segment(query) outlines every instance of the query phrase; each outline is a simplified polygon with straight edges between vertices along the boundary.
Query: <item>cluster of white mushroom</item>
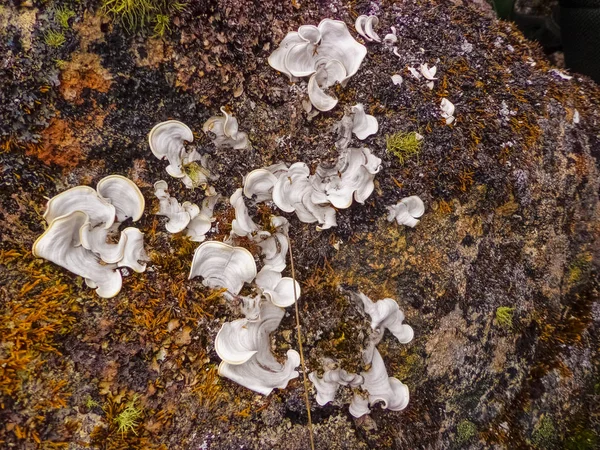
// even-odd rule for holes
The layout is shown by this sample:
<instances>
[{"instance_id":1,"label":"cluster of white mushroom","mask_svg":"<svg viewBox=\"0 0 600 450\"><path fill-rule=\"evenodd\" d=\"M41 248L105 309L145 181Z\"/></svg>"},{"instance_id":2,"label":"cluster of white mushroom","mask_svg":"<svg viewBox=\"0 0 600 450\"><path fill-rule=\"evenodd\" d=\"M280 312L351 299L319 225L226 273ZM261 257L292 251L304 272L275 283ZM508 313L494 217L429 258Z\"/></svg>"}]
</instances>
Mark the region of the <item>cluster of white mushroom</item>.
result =
<instances>
[{"instance_id":1,"label":"cluster of white mushroom","mask_svg":"<svg viewBox=\"0 0 600 450\"><path fill-rule=\"evenodd\" d=\"M286 268L287 238L288 221L281 217L272 217L271 224L276 230L273 234L260 229L254 238L262 249L263 261L263 268L258 273L254 257L247 249L215 241L206 242L200 245L195 252L189 277L202 276L204 286L215 288L226 288L225 297L233 303L238 303L244 318L225 323L217 335L215 342L215 348L222 361L219 367L219 374L257 392L267 395L275 388L285 388L289 380L298 377L298 372L294 369L300 364L300 355L294 350L288 350L286 363L280 364L271 352L269 334L276 330L285 313L284 308L293 305L300 294L300 285L290 277L283 277L281 273ZM239 295L245 283L253 283L253 294L249 296Z\"/></svg>"},{"instance_id":2,"label":"cluster of white mushroom","mask_svg":"<svg viewBox=\"0 0 600 450\"><path fill-rule=\"evenodd\" d=\"M419 222L419 218L424 214L425 208L423 201L417 196L412 196L401 199L396 205L388 206L388 213L387 220L390 222L396 221L400 225L405 225L411 227L415 227Z\"/></svg>"},{"instance_id":3,"label":"cluster of white mushroom","mask_svg":"<svg viewBox=\"0 0 600 450\"><path fill-rule=\"evenodd\" d=\"M394 300L387 298L373 303L368 297L361 293L350 294L363 305L364 311L371 317L371 327L373 331L369 337L366 349L363 353L363 362L369 369L358 374L353 374L339 368L328 368L320 379L314 371L308 375L317 390L317 402L322 405L334 400L339 386L349 386L355 390L349 409L350 413L355 417L360 417L371 412L369 407L381 402L384 409L396 411L404 409L407 405L409 400L409 392L407 386L394 377L389 377L383 360L376 346L382 339L386 328L397 338L400 343L409 343L415 334L409 325L403 324L404 315ZM358 386L363 392L357 391Z\"/></svg>"},{"instance_id":4,"label":"cluster of white mushroom","mask_svg":"<svg viewBox=\"0 0 600 450\"><path fill-rule=\"evenodd\" d=\"M347 82L357 71L367 52L366 48L352 37L344 23L337 20L323 19L318 26L310 25L300 26L297 32L289 32L275 51L269 56L268 61L273 68L287 75L292 83L305 77L309 77L308 88L308 94L311 104L320 111L328 111L334 108L338 102L337 98L326 91L337 83L345 86Z\"/></svg>"},{"instance_id":5,"label":"cluster of white mushroom","mask_svg":"<svg viewBox=\"0 0 600 450\"><path fill-rule=\"evenodd\" d=\"M221 107L220 110L224 116L212 116L203 124L203 131L209 135L217 148L231 148L239 150L248 148L249 144L248 138L245 132L239 131L239 127L237 119L230 114L225 107Z\"/></svg>"},{"instance_id":6,"label":"cluster of white mushroom","mask_svg":"<svg viewBox=\"0 0 600 450\"><path fill-rule=\"evenodd\" d=\"M144 198L137 186L127 178L117 175L112 175L101 179L95 190L87 186L77 186L61 193L49 200L44 216L49 228L34 242L32 252L34 256L46 259L84 278L86 285L95 290L100 297L111 298L118 294L122 285L122 277L118 267L128 267L137 272L145 272L147 258L144 250L143 235L137 228L127 227L120 232L118 242L112 243L107 240L116 234L120 223L130 218L134 221L139 220L143 214L145 203Z\"/></svg>"},{"instance_id":7,"label":"cluster of white mushroom","mask_svg":"<svg viewBox=\"0 0 600 450\"><path fill-rule=\"evenodd\" d=\"M165 216L169 219L165 226L170 233L178 233L183 231L192 241L201 242L205 240L205 236L210 230L215 219L213 216L214 207L221 197L212 187L206 189L206 195L202 204L202 208L188 201L183 202L183 205L179 203L176 198L170 196L168 192L168 185L164 180L160 180L154 184L155 195L159 201L159 209L157 215Z\"/></svg>"}]
</instances>

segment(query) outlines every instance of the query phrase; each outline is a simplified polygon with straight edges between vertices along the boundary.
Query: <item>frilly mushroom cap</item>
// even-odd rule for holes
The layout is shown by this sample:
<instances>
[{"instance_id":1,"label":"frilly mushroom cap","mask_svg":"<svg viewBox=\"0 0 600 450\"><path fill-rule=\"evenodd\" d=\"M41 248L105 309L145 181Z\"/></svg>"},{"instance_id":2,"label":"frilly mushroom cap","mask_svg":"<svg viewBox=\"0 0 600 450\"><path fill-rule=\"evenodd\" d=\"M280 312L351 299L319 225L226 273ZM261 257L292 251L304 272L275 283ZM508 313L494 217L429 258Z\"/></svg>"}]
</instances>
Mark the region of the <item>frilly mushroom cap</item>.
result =
<instances>
[{"instance_id":1,"label":"frilly mushroom cap","mask_svg":"<svg viewBox=\"0 0 600 450\"><path fill-rule=\"evenodd\" d=\"M297 204L301 203L305 190L310 186L308 178L310 174L310 170L306 164L301 162L292 164L285 175L280 176L274 186L273 191L273 201L280 209L286 212L294 212Z\"/></svg>"},{"instance_id":2,"label":"frilly mushroom cap","mask_svg":"<svg viewBox=\"0 0 600 450\"><path fill-rule=\"evenodd\" d=\"M446 124L450 124L454 121L454 117L455 107L448 99L444 98L441 101L440 105L441 113L442 117L446 119Z\"/></svg>"},{"instance_id":3,"label":"frilly mushroom cap","mask_svg":"<svg viewBox=\"0 0 600 450\"><path fill-rule=\"evenodd\" d=\"M189 276L189 279L199 276L203 277L203 284L210 288L223 287L236 296L243 286L244 282L251 282L255 277L257 273L256 266L254 258L250 252L244 248L240 247L234 247L224 243L216 241L209 241L201 244L195 251Z\"/></svg>"},{"instance_id":4,"label":"frilly mushroom cap","mask_svg":"<svg viewBox=\"0 0 600 450\"><path fill-rule=\"evenodd\" d=\"M257 347L258 336L255 335L258 331L256 327L249 326L248 319L240 319L232 322L227 322L223 324L215 339L215 349L219 357L225 362L232 365L236 365L243 364L258 352Z\"/></svg>"},{"instance_id":5,"label":"frilly mushroom cap","mask_svg":"<svg viewBox=\"0 0 600 450\"><path fill-rule=\"evenodd\" d=\"M264 168L260 168L252 171L244 177L244 183L243 192L246 197L253 198L258 202L264 202L272 199L272 191L274 186L277 181L277 177L270 171Z\"/></svg>"},{"instance_id":6,"label":"frilly mushroom cap","mask_svg":"<svg viewBox=\"0 0 600 450\"><path fill-rule=\"evenodd\" d=\"M210 230L212 226L212 222L214 221L213 212L215 206L221 198L221 195L216 193L212 193L203 200L202 207L198 215L197 215L191 219L186 228L186 235L189 236L192 241L201 242L205 240L205 236Z\"/></svg>"},{"instance_id":7,"label":"frilly mushroom cap","mask_svg":"<svg viewBox=\"0 0 600 450\"><path fill-rule=\"evenodd\" d=\"M57 195L49 200L43 217L49 224L59 217L67 215L76 211L80 211L86 214L92 227L103 223L103 227L107 229L111 227L114 222L116 213L115 207L103 198L99 197L97 191L87 186L76 186Z\"/></svg>"},{"instance_id":8,"label":"frilly mushroom cap","mask_svg":"<svg viewBox=\"0 0 600 450\"><path fill-rule=\"evenodd\" d=\"M309 80L308 87L308 95L311 102L319 111L328 111L334 108L338 104L338 99L326 93L325 90L333 85L337 82L341 82L345 78L346 72L342 63L337 60L323 60L322 64L318 66L316 71Z\"/></svg>"},{"instance_id":9,"label":"frilly mushroom cap","mask_svg":"<svg viewBox=\"0 0 600 450\"><path fill-rule=\"evenodd\" d=\"M378 122L376 118L371 115L367 115L364 110L364 106L362 104L358 104L352 107L353 117L353 127L352 132L356 135L358 139L363 140L369 136L378 132Z\"/></svg>"},{"instance_id":10,"label":"frilly mushroom cap","mask_svg":"<svg viewBox=\"0 0 600 450\"><path fill-rule=\"evenodd\" d=\"M381 42L381 40L377 33L374 31L374 27L378 26L379 20L376 16L371 16L361 15L356 19L355 24L355 29L361 36L369 41Z\"/></svg>"},{"instance_id":11,"label":"frilly mushroom cap","mask_svg":"<svg viewBox=\"0 0 600 450\"><path fill-rule=\"evenodd\" d=\"M403 80L402 76L398 74L395 74L391 76L392 81L394 85L401 85L403 81Z\"/></svg>"},{"instance_id":12,"label":"frilly mushroom cap","mask_svg":"<svg viewBox=\"0 0 600 450\"><path fill-rule=\"evenodd\" d=\"M436 80L435 75L437 71L437 67L436 66L428 67L428 63L425 63L420 65L420 71L424 78L431 81Z\"/></svg>"},{"instance_id":13,"label":"frilly mushroom cap","mask_svg":"<svg viewBox=\"0 0 600 450\"><path fill-rule=\"evenodd\" d=\"M264 267L279 272L283 271L286 266L286 260L289 246L287 237L281 233L275 233L272 235L267 236L258 243L262 251Z\"/></svg>"},{"instance_id":14,"label":"frilly mushroom cap","mask_svg":"<svg viewBox=\"0 0 600 450\"><path fill-rule=\"evenodd\" d=\"M158 124L153 127L148 136L149 145L153 154L159 159L166 159L170 162L167 171L172 177L183 178L185 175L182 171L182 162L184 150L184 141L193 142L193 134L190 128L182 122L175 120L169 120Z\"/></svg>"},{"instance_id":15,"label":"frilly mushroom cap","mask_svg":"<svg viewBox=\"0 0 600 450\"><path fill-rule=\"evenodd\" d=\"M129 227L123 230L122 235L126 237L126 244L124 249L123 258L117 263L118 267L128 267L138 273L143 273L146 268L146 261L149 259L144 249L143 240L144 234L138 229L133 227Z\"/></svg>"},{"instance_id":16,"label":"frilly mushroom cap","mask_svg":"<svg viewBox=\"0 0 600 450\"><path fill-rule=\"evenodd\" d=\"M371 325L372 329L383 333L385 329L389 329L394 335L400 343L408 343L414 338L414 331L410 326L402 323L404 319L404 313L400 310L396 301L390 298L387 298L374 302L362 293L354 294L362 301L365 311L371 318Z\"/></svg>"},{"instance_id":17,"label":"frilly mushroom cap","mask_svg":"<svg viewBox=\"0 0 600 450\"><path fill-rule=\"evenodd\" d=\"M223 116L212 116L203 124L203 131L206 133L210 132L215 135L214 142L217 147L231 147L234 149L245 149L248 145L248 141L246 133L239 131L239 127L237 119L227 111L225 107L221 107L220 110L223 114Z\"/></svg>"},{"instance_id":18,"label":"frilly mushroom cap","mask_svg":"<svg viewBox=\"0 0 600 450\"><path fill-rule=\"evenodd\" d=\"M371 411L368 406L369 406L369 402L368 398L361 396L363 395L355 394L351 402L349 407L349 411L353 417L358 418L370 413Z\"/></svg>"},{"instance_id":19,"label":"frilly mushroom cap","mask_svg":"<svg viewBox=\"0 0 600 450\"><path fill-rule=\"evenodd\" d=\"M64 268L77 275L84 277L88 286L93 286L100 297L109 298L116 296L121 289L122 281L120 273L114 270L116 266L111 264L101 264L95 255L80 245L80 230L88 221L88 215L81 211L74 211L52 220L48 228L33 244L32 252L34 256L46 259Z\"/></svg>"},{"instance_id":20,"label":"frilly mushroom cap","mask_svg":"<svg viewBox=\"0 0 600 450\"><path fill-rule=\"evenodd\" d=\"M373 355L371 368L367 371L361 373L364 379L362 389L368 392L369 396L369 403L371 406L379 402L383 402L383 408L398 411L404 409L407 405L409 401L409 392L407 386L398 380L392 377L388 377L384 363L378 350L376 348Z\"/></svg>"},{"instance_id":21,"label":"frilly mushroom cap","mask_svg":"<svg viewBox=\"0 0 600 450\"><path fill-rule=\"evenodd\" d=\"M119 175L110 175L99 181L96 189L99 195L113 205L116 211L117 221L122 222L131 217L135 221L139 220L144 212L145 200L141 192L135 183L127 178Z\"/></svg>"},{"instance_id":22,"label":"frilly mushroom cap","mask_svg":"<svg viewBox=\"0 0 600 450\"><path fill-rule=\"evenodd\" d=\"M367 52L366 47L354 40L344 22L336 20L323 19L317 27L311 26L301 26L298 32L289 32L280 45L269 57L268 62L272 67L288 76L292 82L298 77L310 76L316 71L319 59L339 61L344 68L345 73L340 82L344 86L348 79L356 73Z\"/></svg>"},{"instance_id":23,"label":"frilly mushroom cap","mask_svg":"<svg viewBox=\"0 0 600 450\"><path fill-rule=\"evenodd\" d=\"M399 225L405 225L411 227L416 226L419 222L418 218L423 215L425 207L421 199L417 196L411 196L403 199L395 205L387 206L388 212L387 220L390 221L396 220Z\"/></svg>"},{"instance_id":24,"label":"frilly mushroom cap","mask_svg":"<svg viewBox=\"0 0 600 450\"><path fill-rule=\"evenodd\" d=\"M301 295L300 286L298 282L288 277L282 277L280 272L264 267L257 275L255 281L257 285L270 300L276 306L284 308L290 306L295 303L295 294L298 298ZM295 292L294 289L294 283L295 285Z\"/></svg>"},{"instance_id":25,"label":"frilly mushroom cap","mask_svg":"<svg viewBox=\"0 0 600 450\"><path fill-rule=\"evenodd\" d=\"M242 188L238 188L230 198L230 202L235 210L235 218L232 223L232 227L235 234L241 237L249 235L255 232L259 229L258 225L254 223L249 214L242 195Z\"/></svg>"},{"instance_id":26,"label":"frilly mushroom cap","mask_svg":"<svg viewBox=\"0 0 600 450\"><path fill-rule=\"evenodd\" d=\"M316 399L318 404L322 406L329 402L334 400L339 386L345 386L358 387L364 382L363 377L357 374L352 374L342 369L326 370L322 378L318 377L315 372L309 373L309 378L313 383L317 391Z\"/></svg>"},{"instance_id":27,"label":"frilly mushroom cap","mask_svg":"<svg viewBox=\"0 0 600 450\"><path fill-rule=\"evenodd\" d=\"M227 378L247 388L264 395L269 395L275 387L282 389L286 388L289 381L299 376L299 374L295 369L300 363L300 355L294 350L288 350L285 363L274 369L264 366L254 357L242 365L233 365L229 364L224 361L220 363L218 371L219 375Z\"/></svg>"},{"instance_id":28,"label":"frilly mushroom cap","mask_svg":"<svg viewBox=\"0 0 600 450\"><path fill-rule=\"evenodd\" d=\"M99 257L104 263L116 263L123 259L125 249L127 241L127 235L122 233L117 244L107 243L108 231L107 229L100 227L93 228L89 222L86 222L80 229L80 241L82 246L86 249L91 251Z\"/></svg>"},{"instance_id":29,"label":"frilly mushroom cap","mask_svg":"<svg viewBox=\"0 0 600 450\"><path fill-rule=\"evenodd\" d=\"M396 35L392 33L387 33L389 34L386 34L383 40L384 44L389 47L393 46L397 41L398 39Z\"/></svg>"}]
</instances>

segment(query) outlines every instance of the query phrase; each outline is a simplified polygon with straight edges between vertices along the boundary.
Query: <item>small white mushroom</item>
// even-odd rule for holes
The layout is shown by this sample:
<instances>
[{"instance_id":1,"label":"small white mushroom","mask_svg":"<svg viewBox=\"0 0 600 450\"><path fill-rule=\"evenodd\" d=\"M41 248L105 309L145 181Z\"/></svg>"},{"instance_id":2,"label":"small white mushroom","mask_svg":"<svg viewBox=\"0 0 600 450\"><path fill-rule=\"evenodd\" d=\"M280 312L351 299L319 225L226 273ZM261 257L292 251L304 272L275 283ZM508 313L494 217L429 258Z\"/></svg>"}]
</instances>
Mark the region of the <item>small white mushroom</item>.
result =
<instances>
[{"instance_id":1,"label":"small white mushroom","mask_svg":"<svg viewBox=\"0 0 600 450\"><path fill-rule=\"evenodd\" d=\"M409 343L413 338L414 334L413 330L409 325L403 324L404 316L396 301L390 298L379 300L375 303L362 293L355 294L355 296L362 301L365 311L371 318L371 325L372 329L383 333L386 328L397 338L400 343Z\"/></svg>"},{"instance_id":2,"label":"small white mushroom","mask_svg":"<svg viewBox=\"0 0 600 450\"><path fill-rule=\"evenodd\" d=\"M121 233L119 241L117 244L107 242L109 230L102 227L92 227L90 223L88 222L80 228L80 235L81 245L86 249L91 251L101 259L104 263L116 263L123 259L125 247L127 242L127 238L126 234Z\"/></svg>"},{"instance_id":3,"label":"small white mushroom","mask_svg":"<svg viewBox=\"0 0 600 450\"><path fill-rule=\"evenodd\" d=\"M446 124L450 125L455 119L454 117L455 107L448 99L444 98L443 98L440 104L441 114L444 119L446 119Z\"/></svg>"},{"instance_id":4,"label":"small white mushroom","mask_svg":"<svg viewBox=\"0 0 600 450\"><path fill-rule=\"evenodd\" d=\"M208 287L214 288L219 287L224 287L232 294L237 295L243 286L245 282L251 282L255 277L257 273L255 261L252 255L247 249L240 247L234 247L224 243L216 241L209 241L201 244L195 251L190 270L189 279L199 276L203 277L203 284Z\"/></svg>"},{"instance_id":5,"label":"small white mushroom","mask_svg":"<svg viewBox=\"0 0 600 450\"><path fill-rule=\"evenodd\" d=\"M172 197L165 191L168 187L166 182L162 179L154 184L155 191L155 195L159 200L159 211L155 214L168 217L169 220L166 224L166 229L171 233L177 233L183 231L188 225L191 219L190 212L194 210L194 205L186 201L182 206L174 197Z\"/></svg>"},{"instance_id":6,"label":"small white mushroom","mask_svg":"<svg viewBox=\"0 0 600 450\"><path fill-rule=\"evenodd\" d=\"M301 292L299 283L291 278L282 276L280 272L267 268L263 268L256 276L255 282L269 300L275 305L284 308L290 306L295 303L295 295L299 297ZM294 283L295 285L295 292L294 289Z\"/></svg>"},{"instance_id":7,"label":"small white mushroom","mask_svg":"<svg viewBox=\"0 0 600 450\"><path fill-rule=\"evenodd\" d=\"M244 149L248 147L249 142L246 133L239 131L237 119L230 114L223 106L220 109L224 116L212 116L203 124L203 131L207 133L211 132L214 136L213 141L218 148L229 147L236 149Z\"/></svg>"},{"instance_id":8,"label":"small white mushroom","mask_svg":"<svg viewBox=\"0 0 600 450\"><path fill-rule=\"evenodd\" d=\"M47 223L49 224L57 218L79 210L88 216L90 224L94 227L100 224L107 229L111 227L114 222L116 213L115 207L104 199L98 196L97 191L87 186L76 186L55 196L49 200L45 212L43 216Z\"/></svg>"},{"instance_id":9,"label":"small white mushroom","mask_svg":"<svg viewBox=\"0 0 600 450\"><path fill-rule=\"evenodd\" d=\"M408 69L412 75L415 79L419 80L421 77L420 73L414 68L409 66Z\"/></svg>"},{"instance_id":10,"label":"small white mushroom","mask_svg":"<svg viewBox=\"0 0 600 450\"><path fill-rule=\"evenodd\" d=\"M226 377L239 384L264 395L269 395L274 388L285 388L290 379L297 377L298 373L295 369L300 363L300 356L295 350L288 350L286 363L281 364L271 352L270 335L279 325L284 314L284 310L275 306L270 302L262 302L258 320L241 319L230 324L224 324L215 341L215 346L219 355L223 360L219 367L219 375Z\"/></svg>"},{"instance_id":11,"label":"small white mushroom","mask_svg":"<svg viewBox=\"0 0 600 450\"><path fill-rule=\"evenodd\" d=\"M244 178L244 186L243 191L245 196L249 198L254 198L258 202L264 202L272 199L272 191L274 186L277 181L277 177L267 169L261 168L260 169L256 169L247 174Z\"/></svg>"},{"instance_id":12,"label":"small white mushroom","mask_svg":"<svg viewBox=\"0 0 600 450\"><path fill-rule=\"evenodd\" d=\"M427 63L420 65L420 71L424 78L428 80L438 80L435 77L437 70L436 66L431 66L433 67L429 68Z\"/></svg>"},{"instance_id":13,"label":"small white mushroom","mask_svg":"<svg viewBox=\"0 0 600 450\"><path fill-rule=\"evenodd\" d=\"M362 389L368 392L368 401L371 406L382 401L384 409L389 409L393 411L398 411L404 409L407 405L409 401L409 391L406 385L397 379L392 377L388 377L387 371L379 351L375 349L370 369L365 372L360 372L364 379L364 383L362 385Z\"/></svg>"},{"instance_id":14,"label":"small white mushroom","mask_svg":"<svg viewBox=\"0 0 600 450\"><path fill-rule=\"evenodd\" d=\"M115 270L116 264L101 264L98 258L90 251L81 246L80 235L80 230L88 221L87 213L80 211L74 211L52 220L48 228L33 244L32 252L35 257L43 258L56 264L77 275L84 277L87 285L94 288L100 297L109 298L116 296L121 289L122 281L120 273Z\"/></svg>"},{"instance_id":15,"label":"small white mushroom","mask_svg":"<svg viewBox=\"0 0 600 450\"><path fill-rule=\"evenodd\" d=\"M376 16L371 16L361 15L356 19L355 24L355 29L361 36L369 41L381 42L381 40L377 33L373 29L378 25L379 21Z\"/></svg>"},{"instance_id":16,"label":"small white mushroom","mask_svg":"<svg viewBox=\"0 0 600 450\"><path fill-rule=\"evenodd\" d=\"M400 85L403 83L403 79L401 75L397 74L395 74L391 76L392 81L394 85Z\"/></svg>"},{"instance_id":17,"label":"small white mushroom","mask_svg":"<svg viewBox=\"0 0 600 450\"><path fill-rule=\"evenodd\" d=\"M136 184L127 178L119 175L110 175L100 180L97 185L96 189L100 197L106 200L114 206L116 211L117 221L122 222L131 217L135 221L139 220L143 213L145 205L145 199Z\"/></svg>"},{"instance_id":18,"label":"small white mushroom","mask_svg":"<svg viewBox=\"0 0 600 450\"><path fill-rule=\"evenodd\" d=\"M390 34L386 34L383 40L384 44L389 47L391 47L396 43L398 39L396 35L392 33L388 33Z\"/></svg>"},{"instance_id":19,"label":"small white mushroom","mask_svg":"<svg viewBox=\"0 0 600 450\"><path fill-rule=\"evenodd\" d=\"M328 111L334 108L338 102L338 99L326 93L326 90L337 82L342 81L345 77L346 73L343 64L336 60L323 60L322 64L318 66L316 71L309 80L308 87L308 95L311 102L319 111Z\"/></svg>"},{"instance_id":20,"label":"small white mushroom","mask_svg":"<svg viewBox=\"0 0 600 450\"><path fill-rule=\"evenodd\" d=\"M378 124L377 120L374 116L366 114L364 110L364 106L360 103L352 106L353 120L353 127L352 132L356 135L358 139L363 140L369 136L378 132Z\"/></svg>"},{"instance_id":21,"label":"small white mushroom","mask_svg":"<svg viewBox=\"0 0 600 450\"><path fill-rule=\"evenodd\" d=\"M186 175L182 170L186 154L184 144L184 142L193 142L193 134L190 128L182 122L175 120L169 120L158 124L153 127L148 136L149 145L153 154L159 159L166 159L170 162L166 169L169 175L178 178L182 178Z\"/></svg>"},{"instance_id":22,"label":"small white mushroom","mask_svg":"<svg viewBox=\"0 0 600 450\"><path fill-rule=\"evenodd\" d=\"M205 240L206 236L205 236L210 230L212 226L212 222L216 219L213 216L214 207L221 198L220 194L207 190L207 195L203 201L201 210L198 215L192 217L185 230L187 236L189 236L192 241L201 242Z\"/></svg>"},{"instance_id":23,"label":"small white mushroom","mask_svg":"<svg viewBox=\"0 0 600 450\"><path fill-rule=\"evenodd\" d=\"M146 263L149 259L144 249L143 240L144 234L139 229L132 227L128 227L123 230L122 235L126 237L126 243L123 254L123 258L117 263L117 267L128 267L138 273L143 273L146 269Z\"/></svg>"},{"instance_id":24,"label":"small white mushroom","mask_svg":"<svg viewBox=\"0 0 600 450\"><path fill-rule=\"evenodd\" d=\"M368 406L369 406L369 399L357 393L355 393L349 407L349 411L353 417L358 418L370 413L371 411Z\"/></svg>"},{"instance_id":25,"label":"small white mushroom","mask_svg":"<svg viewBox=\"0 0 600 450\"><path fill-rule=\"evenodd\" d=\"M288 241L286 235L278 232L271 235L263 236L261 240L258 243L262 251L264 267L266 267L272 270L280 272L284 270L286 266L286 260L288 249Z\"/></svg>"},{"instance_id":26,"label":"small white mushroom","mask_svg":"<svg viewBox=\"0 0 600 450\"><path fill-rule=\"evenodd\" d=\"M243 188L238 188L230 198L230 202L235 210L235 218L232 222L232 230L235 235L242 237L250 235L259 229L258 225L254 223L249 214L242 195Z\"/></svg>"},{"instance_id":27,"label":"small white mushroom","mask_svg":"<svg viewBox=\"0 0 600 450\"><path fill-rule=\"evenodd\" d=\"M412 196L401 199L396 205L386 207L388 210L387 220L391 222L395 220L400 225L405 225L411 227L415 227L419 222L418 218L419 218L423 215L425 207L423 201L417 196Z\"/></svg>"},{"instance_id":28,"label":"small white mushroom","mask_svg":"<svg viewBox=\"0 0 600 450\"><path fill-rule=\"evenodd\" d=\"M322 406L334 400L339 386L349 386L354 388L359 386L364 382L363 377L357 374L350 373L342 369L336 369L325 371L322 378L319 378L315 372L309 373L309 378L313 383L317 392L316 399L318 404Z\"/></svg>"}]
</instances>

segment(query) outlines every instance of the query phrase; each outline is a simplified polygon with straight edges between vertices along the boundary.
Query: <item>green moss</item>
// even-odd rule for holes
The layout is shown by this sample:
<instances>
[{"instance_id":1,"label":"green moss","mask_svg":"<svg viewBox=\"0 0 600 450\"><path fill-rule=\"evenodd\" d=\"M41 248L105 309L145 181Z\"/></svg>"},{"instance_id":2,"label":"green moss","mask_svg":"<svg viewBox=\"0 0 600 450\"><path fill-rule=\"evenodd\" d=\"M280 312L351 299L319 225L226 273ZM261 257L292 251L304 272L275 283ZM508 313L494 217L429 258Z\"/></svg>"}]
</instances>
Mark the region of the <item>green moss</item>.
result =
<instances>
[{"instance_id":1,"label":"green moss","mask_svg":"<svg viewBox=\"0 0 600 450\"><path fill-rule=\"evenodd\" d=\"M199 187L205 187L210 172L199 164L195 162L192 162L183 166L183 170L186 174L191 180L194 188Z\"/></svg>"},{"instance_id":2,"label":"green moss","mask_svg":"<svg viewBox=\"0 0 600 450\"><path fill-rule=\"evenodd\" d=\"M45 44L51 47L56 48L60 47L66 42L66 38L62 32L52 30L48 30L44 36L44 40Z\"/></svg>"},{"instance_id":3,"label":"green moss","mask_svg":"<svg viewBox=\"0 0 600 450\"><path fill-rule=\"evenodd\" d=\"M502 306L496 309L495 317L497 322L500 327L507 329L511 329L513 325L513 316L514 308Z\"/></svg>"},{"instance_id":4,"label":"green moss","mask_svg":"<svg viewBox=\"0 0 600 450\"><path fill-rule=\"evenodd\" d=\"M542 417L538 423L532 434L532 444L538 448L546 448L551 445L554 441L556 436L556 430L554 426L553 421L548 417Z\"/></svg>"},{"instance_id":5,"label":"green moss","mask_svg":"<svg viewBox=\"0 0 600 450\"><path fill-rule=\"evenodd\" d=\"M170 31L169 22L170 24L170 19L168 15L158 14L156 17L154 28L154 34L159 37L163 37L166 31Z\"/></svg>"},{"instance_id":6,"label":"green moss","mask_svg":"<svg viewBox=\"0 0 600 450\"><path fill-rule=\"evenodd\" d=\"M409 158L419 154L423 141L419 134L415 132L398 132L391 135L386 135L386 147L388 152L398 158L402 164Z\"/></svg>"},{"instance_id":7,"label":"green moss","mask_svg":"<svg viewBox=\"0 0 600 450\"><path fill-rule=\"evenodd\" d=\"M565 448L569 450L588 450L597 449L599 443L597 434L593 431L588 429L584 429L579 431L574 435L568 437L565 443Z\"/></svg>"},{"instance_id":8,"label":"green moss","mask_svg":"<svg viewBox=\"0 0 600 450\"><path fill-rule=\"evenodd\" d=\"M90 396L88 396L86 400L85 406L89 409L100 406L101 405Z\"/></svg>"},{"instance_id":9,"label":"green moss","mask_svg":"<svg viewBox=\"0 0 600 450\"><path fill-rule=\"evenodd\" d=\"M63 7L59 7L55 9L55 20L62 28L67 29L69 28L69 19L75 16L75 12L67 7L65 6Z\"/></svg>"},{"instance_id":10,"label":"green moss","mask_svg":"<svg viewBox=\"0 0 600 450\"><path fill-rule=\"evenodd\" d=\"M137 408L135 404L137 401L138 397L136 394L131 401L127 403L125 409L118 414L114 419L114 420L118 427L117 431L123 434L131 430L136 434L135 429L138 425L138 420L142 414L142 410Z\"/></svg>"},{"instance_id":11,"label":"green moss","mask_svg":"<svg viewBox=\"0 0 600 450\"><path fill-rule=\"evenodd\" d=\"M458 424L457 429L457 433L456 442L460 444L465 443L472 439L475 435L477 431L476 426L473 422L465 419Z\"/></svg>"},{"instance_id":12,"label":"green moss","mask_svg":"<svg viewBox=\"0 0 600 450\"><path fill-rule=\"evenodd\" d=\"M103 0L102 5L102 11L120 23L128 32L135 32L144 29L149 26L154 25L154 33L161 36L169 29L170 15L177 12L181 12L185 8L185 4L176 1L166 0Z\"/></svg>"}]
</instances>

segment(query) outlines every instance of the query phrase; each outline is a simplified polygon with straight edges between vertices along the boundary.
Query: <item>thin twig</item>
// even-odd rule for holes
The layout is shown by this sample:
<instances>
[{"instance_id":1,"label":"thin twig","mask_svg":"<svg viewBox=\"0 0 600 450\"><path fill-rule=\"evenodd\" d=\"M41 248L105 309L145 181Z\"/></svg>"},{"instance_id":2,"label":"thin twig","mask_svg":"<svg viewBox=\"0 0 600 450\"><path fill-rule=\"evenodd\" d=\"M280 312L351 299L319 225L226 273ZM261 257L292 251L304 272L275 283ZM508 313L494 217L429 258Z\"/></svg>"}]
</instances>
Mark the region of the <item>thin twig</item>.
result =
<instances>
[{"instance_id":1,"label":"thin twig","mask_svg":"<svg viewBox=\"0 0 600 450\"><path fill-rule=\"evenodd\" d=\"M288 243L289 252L291 269L291 273L293 281L293 291L294 293L297 336L299 346L299 350L303 374L303 378L305 394L305 398L308 420L308 424L311 450L315 450L314 443L313 430L310 405L308 380L306 367L303 352L302 338L297 293L295 272L291 241L286 231Z\"/></svg>"}]
</instances>

